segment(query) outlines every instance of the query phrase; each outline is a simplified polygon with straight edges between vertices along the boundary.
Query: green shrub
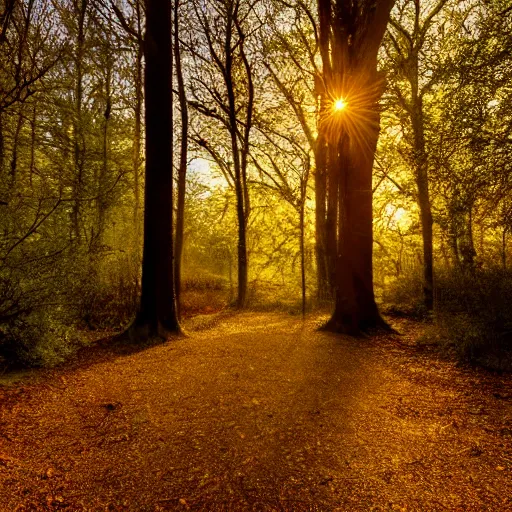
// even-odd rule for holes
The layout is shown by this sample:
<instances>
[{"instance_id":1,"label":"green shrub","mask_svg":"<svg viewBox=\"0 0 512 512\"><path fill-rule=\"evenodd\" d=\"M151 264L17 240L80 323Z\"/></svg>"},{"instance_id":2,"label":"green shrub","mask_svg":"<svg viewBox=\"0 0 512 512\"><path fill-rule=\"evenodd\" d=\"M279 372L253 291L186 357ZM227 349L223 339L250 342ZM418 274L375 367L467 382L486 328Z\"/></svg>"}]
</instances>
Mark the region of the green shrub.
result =
<instances>
[{"instance_id":1,"label":"green shrub","mask_svg":"<svg viewBox=\"0 0 512 512\"><path fill-rule=\"evenodd\" d=\"M62 362L80 346L78 338L74 335L74 331L55 320L44 311L40 311L26 316L20 317L15 320L0 326L0 356L12 365L44 367L52 367Z\"/></svg>"},{"instance_id":2,"label":"green shrub","mask_svg":"<svg viewBox=\"0 0 512 512\"><path fill-rule=\"evenodd\" d=\"M429 315L424 305L423 284L422 275L419 270L418 272L410 272L397 278L385 288L382 294L382 309L384 313L393 316L406 316L416 318L424 318Z\"/></svg>"},{"instance_id":3,"label":"green shrub","mask_svg":"<svg viewBox=\"0 0 512 512\"><path fill-rule=\"evenodd\" d=\"M208 291L206 290L223 291L228 287L228 283L224 277L207 273L198 273L194 274L186 273L182 279L182 289L185 291Z\"/></svg>"},{"instance_id":4,"label":"green shrub","mask_svg":"<svg viewBox=\"0 0 512 512\"><path fill-rule=\"evenodd\" d=\"M453 351L462 359L476 362L492 358L498 361L507 359L511 353L512 315L512 272L501 269L485 269L470 272L459 271L442 273L436 277L435 298L435 316L440 335L439 342L445 349Z\"/></svg>"}]
</instances>

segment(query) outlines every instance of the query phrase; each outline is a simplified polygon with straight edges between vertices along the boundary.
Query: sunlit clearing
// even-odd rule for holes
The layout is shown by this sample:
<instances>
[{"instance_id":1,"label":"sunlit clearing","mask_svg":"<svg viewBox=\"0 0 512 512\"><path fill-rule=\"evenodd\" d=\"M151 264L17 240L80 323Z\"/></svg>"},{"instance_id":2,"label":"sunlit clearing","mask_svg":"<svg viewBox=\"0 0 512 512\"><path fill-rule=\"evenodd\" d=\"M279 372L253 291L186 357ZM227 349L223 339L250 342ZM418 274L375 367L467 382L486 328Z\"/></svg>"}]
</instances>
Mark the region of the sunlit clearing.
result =
<instances>
[{"instance_id":1,"label":"sunlit clearing","mask_svg":"<svg viewBox=\"0 0 512 512\"><path fill-rule=\"evenodd\" d=\"M340 111L346 108L346 104L347 105L344 99L342 97L334 102L334 110L336 111Z\"/></svg>"},{"instance_id":2,"label":"sunlit clearing","mask_svg":"<svg viewBox=\"0 0 512 512\"><path fill-rule=\"evenodd\" d=\"M386 205L386 213L388 216L390 224L395 227L401 229L407 229L412 221L411 217L408 211L401 207L398 208L391 204Z\"/></svg>"}]
</instances>

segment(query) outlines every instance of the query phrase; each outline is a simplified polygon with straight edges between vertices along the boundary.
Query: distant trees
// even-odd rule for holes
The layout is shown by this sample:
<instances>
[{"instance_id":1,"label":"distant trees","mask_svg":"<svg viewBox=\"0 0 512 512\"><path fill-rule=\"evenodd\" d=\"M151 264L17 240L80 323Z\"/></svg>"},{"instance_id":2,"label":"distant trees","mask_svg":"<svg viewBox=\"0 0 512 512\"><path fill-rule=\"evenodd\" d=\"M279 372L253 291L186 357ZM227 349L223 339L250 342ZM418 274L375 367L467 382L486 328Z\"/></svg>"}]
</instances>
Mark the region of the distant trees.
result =
<instances>
[{"instance_id":1,"label":"distant trees","mask_svg":"<svg viewBox=\"0 0 512 512\"><path fill-rule=\"evenodd\" d=\"M438 231L438 246L457 269L474 270L478 259L475 229L485 217L484 225L490 221L489 214L508 193L507 181L501 173L504 168L499 156L505 147L499 143L500 153L490 149L502 137L487 138L485 133L504 134L504 127L497 118L498 110L504 113L502 97L511 76L505 71L510 38L504 34L511 18L498 2L483 6L476 2L465 4L442 1L432 4L406 1L398 3L393 13L385 41L385 62L389 72L388 89L385 101L389 137L395 137L395 160L410 170L416 189L414 196L420 210L423 244L424 305L428 310L433 307L432 291L434 286L433 265L436 248L436 227ZM399 182L406 183L406 173L402 173ZM397 178L396 169L390 173Z\"/></svg>"},{"instance_id":2,"label":"distant trees","mask_svg":"<svg viewBox=\"0 0 512 512\"><path fill-rule=\"evenodd\" d=\"M376 306L371 259L374 250L378 297L421 266L421 309L431 309L436 295L435 268L473 275L492 261L510 268L511 198L510 160L512 12L505 0L459 2L400 0L342 2L337 0L256 2L229 0L219 2L177 1L170 7L161 0L110 2L103 0L25 0L6 3L0 15L0 345L26 335L25 354L41 340L40 332L125 326L142 304L132 331L136 335L165 337L178 328L172 287L188 312L191 287L201 286L240 307L271 302L306 311L308 304L335 301L335 310L327 328L352 333L384 325ZM172 50L162 69L166 80L157 80L152 69ZM141 255L142 212L146 216L144 251ZM49 353L61 345L45 337ZM171 108L171 79L175 74L174 102ZM139 302L143 255L142 298Z\"/></svg>"},{"instance_id":3,"label":"distant trees","mask_svg":"<svg viewBox=\"0 0 512 512\"><path fill-rule=\"evenodd\" d=\"M197 33L191 37L188 47L193 63L190 89L192 97L191 106L217 126L211 135L224 141L223 147L219 151L219 140L211 141L204 131L199 135L192 135L193 139L199 147L204 149L220 168L229 184L235 190L238 233L237 251L238 271L238 289L236 305L240 309L245 307L247 296L248 269L247 229L251 208L248 179L249 156L254 107L254 58L248 48L250 41L247 25L252 18L254 6L238 0L225 0L221 2L203 4L193 3Z\"/></svg>"}]
</instances>

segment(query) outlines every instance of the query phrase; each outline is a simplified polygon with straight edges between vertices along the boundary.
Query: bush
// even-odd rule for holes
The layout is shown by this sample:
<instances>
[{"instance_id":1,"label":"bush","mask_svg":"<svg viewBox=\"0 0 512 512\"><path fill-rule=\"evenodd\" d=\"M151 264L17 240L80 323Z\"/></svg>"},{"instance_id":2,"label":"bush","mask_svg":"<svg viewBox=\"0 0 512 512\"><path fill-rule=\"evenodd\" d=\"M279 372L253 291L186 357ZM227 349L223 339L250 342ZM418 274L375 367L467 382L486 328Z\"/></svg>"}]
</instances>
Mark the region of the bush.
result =
<instances>
[{"instance_id":1,"label":"bush","mask_svg":"<svg viewBox=\"0 0 512 512\"><path fill-rule=\"evenodd\" d=\"M393 316L405 316L415 318L424 318L428 316L428 312L425 307L424 302L422 273L418 269L418 272L410 272L401 276L395 280L383 290L382 299L383 305L382 309L384 313Z\"/></svg>"},{"instance_id":2,"label":"bush","mask_svg":"<svg viewBox=\"0 0 512 512\"><path fill-rule=\"evenodd\" d=\"M52 367L62 362L79 347L78 338L73 335L73 331L50 317L47 312L40 311L26 316L20 317L15 320L0 326L0 356L12 365L44 367Z\"/></svg>"},{"instance_id":3,"label":"bush","mask_svg":"<svg viewBox=\"0 0 512 512\"><path fill-rule=\"evenodd\" d=\"M210 290L217 291L223 291L229 286L224 277L212 274L204 273L197 273L193 275L188 273L182 278L182 287L183 291L206 291Z\"/></svg>"},{"instance_id":4,"label":"bush","mask_svg":"<svg viewBox=\"0 0 512 512\"><path fill-rule=\"evenodd\" d=\"M511 354L512 320L512 272L501 269L485 269L472 272L457 271L438 275L436 280L435 299L435 313L436 323L439 329L439 341L444 348L455 352L460 358L470 361L494 361L493 366L504 364Z\"/></svg>"},{"instance_id":5,"label":"bush","mask_svg":"<svg viewBox=\"0 0 512 512\"><path fill-rule=\"evenodd\" d=\"M182 294L181 298L182 306L182 316L188 317L200 314L210 314L218 312L225 308L229 304L230 296L229 282L224 277L212 274L204 273L193 274L186 272L182 280Z\"/></svg>"}]
</instances>

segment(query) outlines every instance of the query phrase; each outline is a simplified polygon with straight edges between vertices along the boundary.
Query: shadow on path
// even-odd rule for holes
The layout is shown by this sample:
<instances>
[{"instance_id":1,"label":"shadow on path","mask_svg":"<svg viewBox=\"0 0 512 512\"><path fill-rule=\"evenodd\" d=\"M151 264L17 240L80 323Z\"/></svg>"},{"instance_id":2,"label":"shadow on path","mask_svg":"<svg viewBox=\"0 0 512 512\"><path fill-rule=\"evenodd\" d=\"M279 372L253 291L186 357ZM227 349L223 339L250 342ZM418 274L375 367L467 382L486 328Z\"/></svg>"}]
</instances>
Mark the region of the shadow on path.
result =
<instances>
[{"instance_id":1,"label":"shadow on path","mask_svg":"<svg viewBox=\"0 0 512 512\"><path fill-rule=\"evenodd\" d=\"M226 320L214 329L139 351L114 346L83 362L51 374L51 378L11 392L0 408L0 510L128 510L139 511L172 510L238 511L261 510L347 510L512 510L512 404L501 391L500 399L488 389L479 390L465 373L450 363L417 356L385 339L353 339L316 331L316 321L301 322L287 315L247 313ZM494 377L500 390L511 384L510 377Z\"/></svg>"}]
</instances>

